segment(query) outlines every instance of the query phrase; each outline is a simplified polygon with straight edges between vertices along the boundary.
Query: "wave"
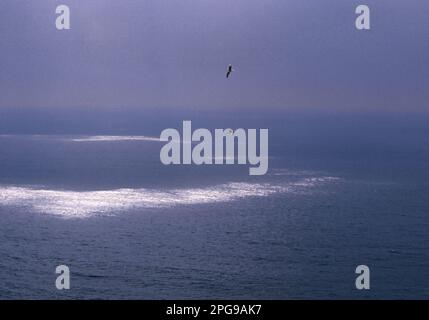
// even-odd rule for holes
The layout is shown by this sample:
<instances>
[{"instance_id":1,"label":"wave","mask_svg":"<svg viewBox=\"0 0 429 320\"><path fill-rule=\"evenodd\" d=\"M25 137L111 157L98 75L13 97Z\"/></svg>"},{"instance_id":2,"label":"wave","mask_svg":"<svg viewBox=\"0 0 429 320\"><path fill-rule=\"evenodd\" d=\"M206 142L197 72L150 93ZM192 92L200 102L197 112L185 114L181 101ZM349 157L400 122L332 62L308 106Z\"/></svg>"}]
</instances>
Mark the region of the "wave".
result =
<instances>
[{"instance_id":1,"label":"wave","mask_svg":"<svg viewBox=\"0 0 429 320\"><path fill-rule=\"evenodd\" d=\"M202 204L233 201L250 197L264 197L276 194L290 192L298 192L304 188L313 187L318 184L338 179L334 177L320 177L318 178L307 178L291 183L277 185L266 183L238 183L234 182L203 188L176 189L158 190L143 188L132 189L127 188L99 191L81 191L53 190L34 187L12 186L0 186L0 205L5 206L23 207L35 211L67 218L85 218L97 215L112 215L122 211L147 208L167 208L182 205Z\"/></svg>"},{"instance_id":2,"label":"wave","mask_svg":"<svg viewBox=\"0 0 429 320\"><path fill-rule=\"evenodd\" d=\"M270 171L268 174L268 175L275 176L302 176L317 175L324 174L321 172L312 171L306 170L296 170L288 169L276 168L272 168L274 169L270 169Z\"/></svg>"},{"instance_id":3,"label":"wave","mask_svg":"<svg viewBox=\"0 0 429 320\"><path fill-rule=\"evenodd\" d=\"M160 141L159 137L146 136L140 135L94 135L90 136L70 135L55 135L33 134L27 135L25 134L21 135L19 134L15 135L1 134L0 138L16 138L38 140L47 140L77 142L105 142L128 141Z\"/></svg>"},{"instance_id":4,"label":"wave","mask_svg":"<svg viewBox=\"0 0 429 320\"><path fill-rule=\"evenodd\" d=\"M144 136L112 136L102 135L98 135L96 136L87 136L75 138L68 138L64 140L66 140L74 142L107 142L126 141L160 141L160 139L156 137Z\"/></svg>"}]
</instances>

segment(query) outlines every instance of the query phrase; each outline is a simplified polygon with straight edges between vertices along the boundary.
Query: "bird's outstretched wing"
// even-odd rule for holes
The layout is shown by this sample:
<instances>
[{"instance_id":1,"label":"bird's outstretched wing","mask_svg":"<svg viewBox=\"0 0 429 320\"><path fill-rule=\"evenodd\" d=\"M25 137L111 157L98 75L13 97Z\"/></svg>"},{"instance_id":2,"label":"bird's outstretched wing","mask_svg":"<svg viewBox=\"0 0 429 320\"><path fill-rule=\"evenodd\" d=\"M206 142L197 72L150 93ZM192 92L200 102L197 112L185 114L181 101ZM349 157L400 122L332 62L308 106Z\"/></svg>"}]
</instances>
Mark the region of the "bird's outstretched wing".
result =
<instances>
[{"instance_id":1,"label":"bird's outstretched wing","mask_svg":"<svg viewBox=\"0 0 429 320\"><path fill-rule=\"evenodd\" d=\"M229 77L231 73L231 72L229 69L226 75L226 78L230 78Z\"/></svg>"}]
</instances>

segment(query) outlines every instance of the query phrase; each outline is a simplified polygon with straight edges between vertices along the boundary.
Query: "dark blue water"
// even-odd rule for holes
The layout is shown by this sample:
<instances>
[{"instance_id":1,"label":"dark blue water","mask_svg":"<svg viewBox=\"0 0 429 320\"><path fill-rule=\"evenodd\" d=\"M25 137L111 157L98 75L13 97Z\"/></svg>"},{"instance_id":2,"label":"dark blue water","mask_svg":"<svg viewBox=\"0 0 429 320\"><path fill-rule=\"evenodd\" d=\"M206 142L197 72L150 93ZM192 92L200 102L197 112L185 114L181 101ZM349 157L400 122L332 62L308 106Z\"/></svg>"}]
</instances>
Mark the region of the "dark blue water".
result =
<instances>
[{"instance_id":1,"label":"dark blue water","mask_svg":"<svg viewBox=\"0 0 429 320\"><path fill-rule=\"evenodd\" d=\"M1 135L0 140L0 299L74 298L132 299L173 298L277 299L290 298L429 298L429 151L427 122L420 119L354 119L292 117L281 120L264 120L264 126L270 128L270 169L266 176L250 177L247 166L163 166L159 160L160 143L141 136L156 136L160 131L143 126L138 138L110 137L93 137L98 134ZM355 267L361 264L369 265L371 272L371 289L363 292L355 289ZM55 266L67 264L71 271L71 290L59 292L55 287ZM222 122L210 124L214 127L225 128L232 124ZM249 127L257 127L258 119L248 121ZM194 126L205 126L204 120L196 120Z\"/></svg>"}]
</instances>

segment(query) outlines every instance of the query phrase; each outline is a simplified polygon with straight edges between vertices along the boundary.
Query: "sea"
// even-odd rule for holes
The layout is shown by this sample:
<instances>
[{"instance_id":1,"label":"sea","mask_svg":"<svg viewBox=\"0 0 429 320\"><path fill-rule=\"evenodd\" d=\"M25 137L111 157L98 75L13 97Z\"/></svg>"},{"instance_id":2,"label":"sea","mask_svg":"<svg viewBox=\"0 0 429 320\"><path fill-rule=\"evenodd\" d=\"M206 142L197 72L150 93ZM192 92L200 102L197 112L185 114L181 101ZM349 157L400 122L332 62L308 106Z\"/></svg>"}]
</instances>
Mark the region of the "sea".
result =
<instances>
[{"instance_id":1,"label":"sea","mask_svg":"<svg viewBox=\"0 0 429 320\"><path fill-rule=\"evenodd\" d=\"M181 131L182 120L192 120L193 128L269 128L269 171L263 176L249 176L249 165L163 165L160 161L160 150L164 143L158 140L163 127L143 119L129 130L87 129L38 128L25 132L3 131L0 136L0 299L429 299L429 129L427 117L368 115L306 115L263 116L194 117L169 119L168 125ZM361 265L369 266L371 288L363 290L356 289L356 268ZM70 290L58 290L55 285L58 275L55 271L60 264L70 268Z\"/></svg>"}]
</instances>

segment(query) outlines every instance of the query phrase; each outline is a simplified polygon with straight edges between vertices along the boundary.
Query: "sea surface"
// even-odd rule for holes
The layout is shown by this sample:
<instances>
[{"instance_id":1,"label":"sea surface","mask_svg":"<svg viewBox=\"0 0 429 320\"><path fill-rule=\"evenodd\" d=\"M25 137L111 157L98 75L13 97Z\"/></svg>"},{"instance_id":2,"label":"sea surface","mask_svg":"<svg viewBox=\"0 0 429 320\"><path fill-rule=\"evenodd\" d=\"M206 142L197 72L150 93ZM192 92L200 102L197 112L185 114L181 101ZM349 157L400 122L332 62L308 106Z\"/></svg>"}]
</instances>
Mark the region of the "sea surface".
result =
<instances>
[{"instance_id":1,"label":"sea surface","mask_svg":"<svg viewBox=\"0 0 429 320\"><path fill-rule=\"evenodd\" d=\"M0 135L0 299L218 299L348 299L429 298L429 130L424 120L406 121L400 118L385 122L366 119L334 119L316 120L290 119L289 123L265 122L261 125L270 129L269 172L263 176L249 176L247 165L201 166L191 165L163 166L159 160L160 142L156 131L123 134L99 132L77 134L39 133L7 133ZM71 272L71 289L59 291L55 286L55 266L68 265ZM370 290L357 290L355 269L359 264L370 267ZM226 128L221 121L212 127Z\"/></svg>"}]
</instances>

